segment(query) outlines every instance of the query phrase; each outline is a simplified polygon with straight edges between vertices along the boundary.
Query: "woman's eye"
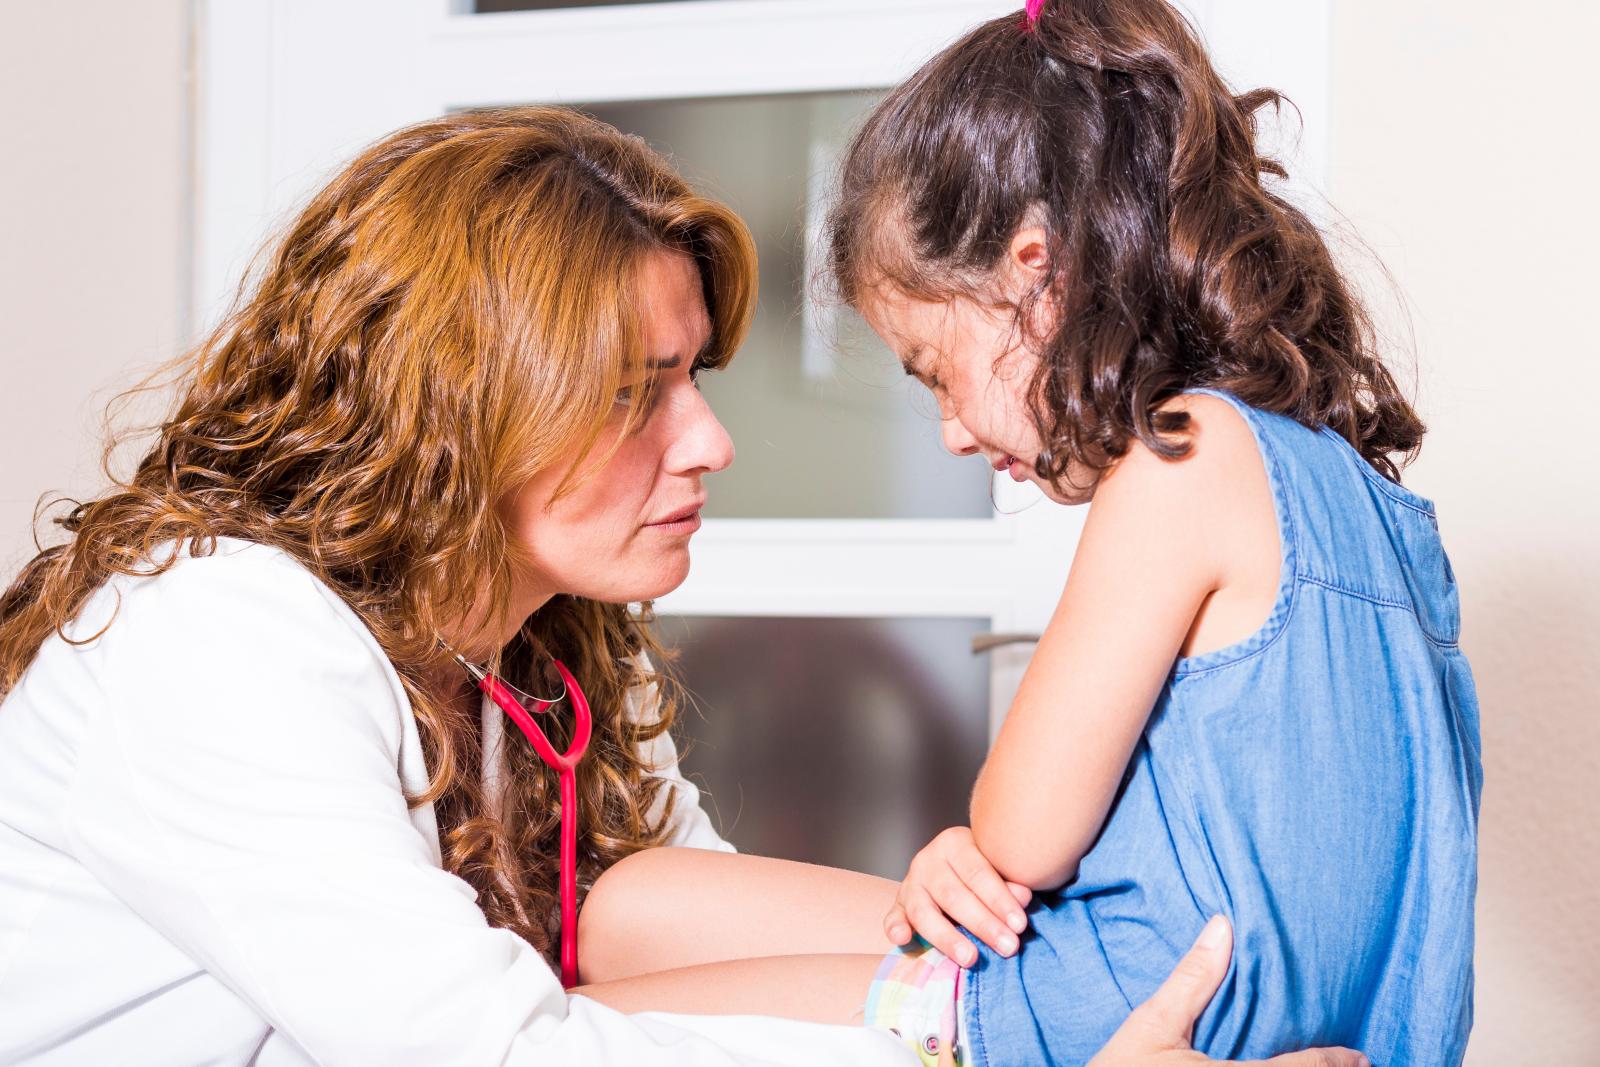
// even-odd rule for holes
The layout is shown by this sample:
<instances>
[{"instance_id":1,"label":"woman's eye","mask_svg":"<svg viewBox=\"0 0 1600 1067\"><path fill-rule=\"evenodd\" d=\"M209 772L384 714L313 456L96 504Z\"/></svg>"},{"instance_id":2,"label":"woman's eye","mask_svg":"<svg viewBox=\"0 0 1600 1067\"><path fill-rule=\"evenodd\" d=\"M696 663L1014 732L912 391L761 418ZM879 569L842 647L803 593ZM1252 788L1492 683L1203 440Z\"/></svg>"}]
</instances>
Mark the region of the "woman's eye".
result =
<instances>
[{"instance_id":1,"label":"woman's eye","mask_svg":"<svg viewBox=\"0 0 1600 1067\"><path fill-rule=\"evenodd\" d=\"M632 433L639 433L651 422L660 397L660 388L648 390L643 403L638 407L637 416L632 418ZM641 389L646 389L645 385L633 385L618 390L613 411L622 414L638 402L638 394Z\"/></svg>"},{"instance_id":2,"label":"woman's eye","mask_svg":"<svg viewBox=\"0 0 1600 1067\"><path fill-rule=\"evenodd\" d=\"M615 396L615 403L619 406L629 406L635 402L640 392L646 388L645 384L641 383L634 384L620 388ZM650 395L646 397L646 408L654 405L654 390Z\"/></svg>"}]
</instances>

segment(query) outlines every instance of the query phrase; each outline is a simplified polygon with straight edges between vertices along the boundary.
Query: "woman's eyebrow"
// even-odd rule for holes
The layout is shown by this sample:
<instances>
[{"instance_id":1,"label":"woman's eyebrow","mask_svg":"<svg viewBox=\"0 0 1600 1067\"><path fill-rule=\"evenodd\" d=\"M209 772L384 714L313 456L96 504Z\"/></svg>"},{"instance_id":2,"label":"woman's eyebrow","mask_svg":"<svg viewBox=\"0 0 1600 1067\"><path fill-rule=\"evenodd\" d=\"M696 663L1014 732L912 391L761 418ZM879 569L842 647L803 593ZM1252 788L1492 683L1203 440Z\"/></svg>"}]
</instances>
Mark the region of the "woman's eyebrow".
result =
<instances>
[{"instance_id":1,"label":"woman's eyebrow","mask_svg":"<svg viewBox=\"0 0 1600 1067\"><path fill-rule=\"evenodd\" d=\"M714 332L708 331L706 339L694 356L693 364L701 364L711 354L714 349L717 338Z\"/></svg>"},{"instance_id":2,"label":"woman's eyebrow","mask_svg":"<svg viewBox=\"0 0 1600 1067\"><path fill-rule=\"evenodd\" d=\"M681 356L674 356L664 359L653 358L646 361L646 370L668 370L677 368L681 362ZM707 340L694 355L691 360L691 367L700 365L713 348L714 337L708 336Z\"/></svg>"}]
</instances>

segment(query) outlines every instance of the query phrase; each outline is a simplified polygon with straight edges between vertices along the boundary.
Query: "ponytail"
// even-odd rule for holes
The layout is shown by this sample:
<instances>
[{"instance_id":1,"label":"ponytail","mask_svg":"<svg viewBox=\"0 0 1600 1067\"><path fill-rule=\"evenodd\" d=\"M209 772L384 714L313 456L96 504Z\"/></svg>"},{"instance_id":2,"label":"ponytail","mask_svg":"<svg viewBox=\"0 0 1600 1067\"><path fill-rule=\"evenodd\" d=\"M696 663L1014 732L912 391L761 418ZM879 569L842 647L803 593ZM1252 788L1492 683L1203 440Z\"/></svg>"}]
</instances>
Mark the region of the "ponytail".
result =
<instances>
[{"instance_id":1,"label":"ponytail","mask_svg":"<svg viewBox=\"0 0 1600 1067\"><path fill-rule=\"evenodd\" d=\"M1256 114L1287 102L1271 88L1234 94L1215 71L1191 25L1164 0L1048 0L982 25L935 57L881 102L846 151L840 197L827 225L829 273L843 300L858 305L872 287L888 284L911 296L936 300L981 293L1019 227L1037 219L1049 234L1050 257L1042 283L1017 309L1019 322L1033 321L1029 305L1048 295L1055 311L1031 393L1034 420L1045 447L1038 473L1060 483L1071 465L1101 472L1124 454L1132 437L1166 457L1184 454L1186 415L1157 411L1172 395L1199 385L1226 389L1254 406L1334 429L1391 480L1419 446L1425 428L1378 357L1371 322L1311 220L1262 182L1262 175L1285 177L1283 166L1258 154Z\"/></svg>"}]
</instances>

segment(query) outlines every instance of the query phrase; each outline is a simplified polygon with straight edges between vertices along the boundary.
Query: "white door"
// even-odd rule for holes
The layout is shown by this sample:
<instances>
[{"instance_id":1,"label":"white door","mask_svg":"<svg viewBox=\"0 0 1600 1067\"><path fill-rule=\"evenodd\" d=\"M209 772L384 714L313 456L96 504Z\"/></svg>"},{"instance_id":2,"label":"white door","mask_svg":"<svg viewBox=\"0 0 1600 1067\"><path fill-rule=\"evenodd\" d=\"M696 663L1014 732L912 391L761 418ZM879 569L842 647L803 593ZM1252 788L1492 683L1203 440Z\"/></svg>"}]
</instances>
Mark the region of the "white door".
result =
<instances>
[{"instance_id":1,"label":"white door","mask_svg":"<svg viewBox=\"0 0 1600 1067\"><path fill-rule=\"evenodd\" d=\"M815 747L775 732L778 759L814 780L877 773L889 794L903 795L930 760L956 785L945 806L962 811L965 787L1016 686L1032 646L1016 641L975 657L974 638L1038 632L1049 617L1067 572L1084 511L1059 507L988 472L981 459L941 455L936 413L852 318L808 299L809 247L827 190L826 167L873 91L890 86L975 22L1019 8L1017 0L684 0L627 4L446 0L214 0L201 8L199 307L217 315L254 249L336 165L393 128L457 108L528 102L574 103L645 137L752 222L763 254L762 312L747 350L706 392L732 433L740 456L732 470L709 481L711 499L689 582L656 605L704 664L746 664L752 671L725 692L759 701L752 679L773 678L759 650L795 651L801 681L776 682L812 720ZM1187 5L1234 85L1270 84L1292 96L1308 123L1289 156L1305 190L1320 185L1326 127L1328 18L1325 0L1198 0ZM861 854L824 850L814 858L895 874L924 827L891 817L864 832L852 815L884 799L857 791L838 818L853 822ZM881 685L901 687L889 703L910 708L911 721L839 713L832 695L870 703ZM895 771L892 756L867 755L862 769L828 771L840 750L914 753ZM906 747L936 719L965 719L949 725L944 750ZM826 820L828 813L809 810L798 821Z\"/></svg>"}]
</instances>

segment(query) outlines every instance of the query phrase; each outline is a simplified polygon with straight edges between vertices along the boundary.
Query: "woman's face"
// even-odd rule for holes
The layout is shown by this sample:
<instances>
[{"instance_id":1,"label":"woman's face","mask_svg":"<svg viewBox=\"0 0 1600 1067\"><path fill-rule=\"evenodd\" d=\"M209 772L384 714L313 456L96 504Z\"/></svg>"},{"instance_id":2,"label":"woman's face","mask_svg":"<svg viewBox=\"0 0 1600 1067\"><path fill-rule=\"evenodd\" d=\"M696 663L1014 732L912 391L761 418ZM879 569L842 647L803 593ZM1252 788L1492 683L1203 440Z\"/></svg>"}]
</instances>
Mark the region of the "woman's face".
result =
<instances>
[{"instance_id":1,"label":"woman's face","mask_svg":"<svg viewBox=\"0 0 1600 1067\"><path fill-rule=\"evenodd\" d=\"M1007 472L1016 481L1032 480L1052 499L1062 503L1081 503L1089 495L1065 493L1037 475L1036 464L1042 445L1027 403L1027 393L1040 357L1008 307L994 308L966 298L932 301L909 296L892 287L880 287L861 303L861 314L901 361L909 373L930 390L939 406L944 447L957 456L981 455L996 471ZM996 275L1003 299L1014 303L1034 282L1044 263L1044 231L1030 228L1019 233L1012 243L1010 255Z\"/></svg>"},{"instance_id":2,"label":"woman's face","mask_svg":"<svg viewBox=\"0 0 1600 1067\"><path fill-rule=\"evenodd\" d=\"M701 524L699 512L706 499L703 476L729 467L735 455L731 440L706 403L691 376L692 366L712 334L699 272L688 254L661 249L649 255L641 270L640 287L647 358L656 386L649 413L623 438L625 403L617 403L586 467L576 474L583 482L558 500L552 499L571 462L557 463L525 484L509 502L508 516L512 532L532 557L532 569L520 577L513 602L512 631L550 595L569 594L605 602L626 603L659 597L682 584L689 570L689 541Z\"/></svg>"}]
</instances>

